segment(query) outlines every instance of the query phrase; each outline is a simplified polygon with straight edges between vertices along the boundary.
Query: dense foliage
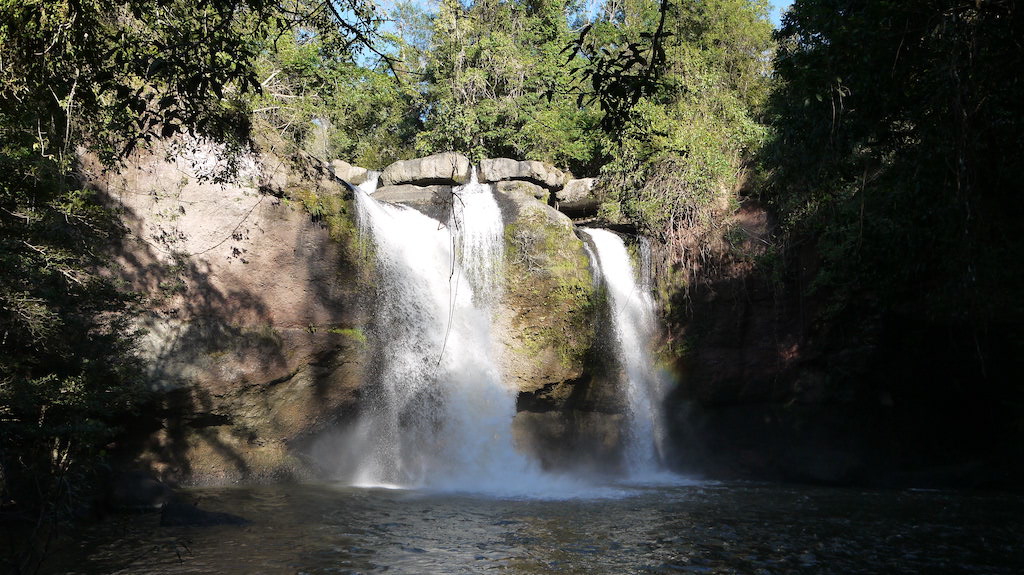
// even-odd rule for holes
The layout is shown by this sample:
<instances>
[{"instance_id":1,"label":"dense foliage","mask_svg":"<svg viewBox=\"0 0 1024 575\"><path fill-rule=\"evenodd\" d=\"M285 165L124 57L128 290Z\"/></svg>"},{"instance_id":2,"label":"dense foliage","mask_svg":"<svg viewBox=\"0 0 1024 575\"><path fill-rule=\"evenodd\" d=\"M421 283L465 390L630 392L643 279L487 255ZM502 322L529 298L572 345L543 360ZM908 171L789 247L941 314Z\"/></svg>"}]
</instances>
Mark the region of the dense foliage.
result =
<instances>
[{"instance_id":1,"label":"dense foliage","mask_svg":"<svg viewBox=\"0 0 1024 575\"><path fill-rule=\"evenodd\" d=\"M283 22L263 47L256 68L264 90L251 101L254 117L261 123L260 130L268 130L283 136L286 141L322 160L340 158L373 169L381 169L391 162L412 156L412 140L420 129L420 92L409 71L410 44L396 34L382 34L378 28L384 19L371 4L358 5L359 26L332 26L339 18L316 0L300 0L291 13L293 18Z\"/></svg>"},{"instance_id":2,"label":"dense foliage","mask_svg":"<svg viewBox=\"0 0 1024 575\"><path fill-rule=\"evenodd\" d=\"M462 152L473 158L508 157L549 161L579 171L595 170L598 158L597 114L593 108L578 105L577 95L571 90L572 78L564 71L565 57L562 51L571 37L569 23L576 20L575 8L563 0L481 1L466 6L455 0L444 0L432 22L430 49L426 56L425 76L424 129L417 137L417 150L423 154L450 149Z\"/></svg>"},{"instance_id":3,"label":"dense foliage","mask_svg":"<svg viewBox=\"0 0 1024 575\"><path fill-rule=\"evenodd\" d=\"M709 224L717 203L729 199L752 152L757 151L765 135L765 127L757 120L770 86L769 59L772 43L766 3L743 0L714 0L702 2L661 2L638 0L618 4L594 25L587 61L602 63L602 59L637 60L632 69L614 69L605 77L595 77L593 67L583 66L600 98L621 93L626 105L605 105L606 110L621 116L615 124L608 144L609 162L603 167L612 194L609 217L624 217L638 225L645 233L672 242L681 228Z\"/></svg>"},{"instance_id":4,"label":"dense foliage","mask_svg":"<svg viewBox=\"0 0 1024 575\"><path fill-rule=\"evenodd\" d=\"M784 218L791 241L813 240L822 261L813 286L829 296L830 312L856 318L894 311L981 330L989 325L1021 320L1022 266L1015 264L1023 248L1017 217L1023 202L1016 181L1024 156L1024 53L1018 44L1024 35L1020 11L1013 0L970 2L946 0L883 2L801 0L784 19L775 67L782 84L771 100L776 136L764 163L772 176L766 195Z\"/></svg>"}]
</instances>

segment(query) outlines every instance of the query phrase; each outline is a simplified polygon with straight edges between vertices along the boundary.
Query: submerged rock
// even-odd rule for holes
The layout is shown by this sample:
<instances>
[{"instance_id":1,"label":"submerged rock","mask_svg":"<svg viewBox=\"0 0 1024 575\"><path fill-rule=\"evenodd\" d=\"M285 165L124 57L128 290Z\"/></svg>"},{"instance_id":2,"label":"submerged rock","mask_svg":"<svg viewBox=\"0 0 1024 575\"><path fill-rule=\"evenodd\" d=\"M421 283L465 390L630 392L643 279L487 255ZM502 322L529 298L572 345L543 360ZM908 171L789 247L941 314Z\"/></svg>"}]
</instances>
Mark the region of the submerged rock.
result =
<instances>
[{"instance_id":1,"label":"submerged rock","mask_svg":"<svg viewBox=\"0 0 1024 575\"><path fill-rule=\"evenodd\" d=\"M115 511L141 512L150 511L157 511L171 499L172 491L169 486L153 477L150 473L142 471L128 471L116 474L110 484L107 496L107 501L111 509Z\"/></svg>"},{"instance_id":2,"label":"submerged rock","mask_svg":"<svg viewBox=\"0 0 1024 575\"><path fill-rule=\"evenodd\" d=\"M472 168L469 159L463 155L450 152L445 152L417 159L398 161L388 166L381 175L380 186L389 186L399 184L429 185L434 184L463 184L469 182Z\"/></svg>"}]
</instances>

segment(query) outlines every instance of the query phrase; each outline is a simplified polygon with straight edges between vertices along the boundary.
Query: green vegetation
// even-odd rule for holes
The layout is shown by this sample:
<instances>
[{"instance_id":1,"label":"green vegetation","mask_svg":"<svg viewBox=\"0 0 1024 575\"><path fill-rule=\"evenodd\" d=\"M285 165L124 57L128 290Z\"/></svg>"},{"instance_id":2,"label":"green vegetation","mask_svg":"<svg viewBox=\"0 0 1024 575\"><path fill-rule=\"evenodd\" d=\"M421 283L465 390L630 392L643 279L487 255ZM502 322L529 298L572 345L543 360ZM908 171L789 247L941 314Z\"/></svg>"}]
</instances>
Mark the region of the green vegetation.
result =
<instances>
[{"instance_id":1,"label":"green vegetation","mask_svg":"<svg viewBox=\"0 0 1024 575\"><path fill-rule=\"evenodd\" d=\"M379 56L380 50L369 44L353 44L358 40L380 44L382 50L399 51L408 49L398 37L378 35L375 28L384 20L372 2L351 2L354 16L359 18L359 24L338 26L339 21L323 1L295 0L287 19L278 23L278 29L266 40L256 66L262 90L248 101L261 130L272 130L293 146L321 160L340 158L371 169L381 169L395 160L413 157L412 140L420 128L419 95L414 82L394 82L392 59Z\"/></svg>"},{"instance_id":2,"label":"green vegetation","mask_svg":"<svg viewBox=\"0 0 1024 575\"><path fill-rule=\"evenodd\" d=\"M775 133L761 163L770 177L764 195L783 220L789 243L812 241L821 262L811 287L826 295L832 322L898 312L984 332L993 325L1021 322L1022 267L1017 262L1024 251L1018 218L1022 202L1017 181L1024 159L1024 101L1020 96L1024 81L1024 53L1014 45L1024 32L1016 2L842 2L804 1L795 6L782 25L775 64L780 83L770 106Z\"/></svg>"},{"instance_id":3,"label":"green vegetation","mask_svg":"<svg viewBox=\"0 0 1024 575\"><path fill-rule=\"evenodd\" d=\"M361 345L365 345L367 342L367 337L362 329L358 328L349 328L333 327L328 329L329 333L341 335Z\"/></svg>"},{"instance_id":4,"label":"green vegetation","mask_svg":"<svg viewBox=\"0 0 1024 575\"><path fill-rule=\"evenodd\" d=\"M293 197L301 202L304 208L312 217L314 221L320 222L327 228L332 239L354 249L359 240L354 219L354 207L351 201L344 198L337 194L320 194L307 190L299 190L291 192Z\"/></svg>"},{"instance_id":5,"label":"green vegetation","mask_svg":"<svg viewBox=\"0 0 1024 575\"><path fill-rule=\"evenodd\" d=\"M470 158L505 157L548 161L578 171L594 170L599 156L600 133L595 130L599 116L593 107L579 106L572 90L572 79L564 70L565 56L561 52L571 37L569 17L575 22L579 17L574 6L562 0L501 1L491 0L471 3L467 6L455 0L443 0L433 21L430 49L426 57L424 101L425 119L424 131L417 135L416 148L421 153L452 150L467 154Z\"/></svg>"},{"instance_id":6,"label":"green vegetation","mask_svg":"<svg viewBox=\"0 0 1024 575\"><path fill-rule=\"evenodd\" d=\"M615 5L617 9L596 22L588 37L581 39L578 49L592 64L582 64L581 73L593 86L602 108L615 113L613 121L605 121L607 161L602 169L607 200L604 207L605 217L636 223L644 233L667 242L677 241L679 229L711 225L712 218L726 207L743 174L746 159L760 147L767 129L757 120L770 87L769 64L772 31L766 19L766 3L743 0L716 0L704 2L656 2L649 0L636 0Z\"/></svg>"},{"instance_id":7,"label":"green vegetation","mask_svg":"<svg viewBox=\"0 0 1024 575\"><path fill-rule=\"evenodd\" d=\"M517 221L506 225L505 234L506 257L505 284L506 296L520 313L516 321L529 352L538 353L549 349L554 351L564 366L579 366L592 347L594 338L593 315L600 303L593 284L586 255L579 242L565 242L564 237L572 232L563 226L549 220L544 213L528 214L521 214Z\"/></svg>"}]
</instances>

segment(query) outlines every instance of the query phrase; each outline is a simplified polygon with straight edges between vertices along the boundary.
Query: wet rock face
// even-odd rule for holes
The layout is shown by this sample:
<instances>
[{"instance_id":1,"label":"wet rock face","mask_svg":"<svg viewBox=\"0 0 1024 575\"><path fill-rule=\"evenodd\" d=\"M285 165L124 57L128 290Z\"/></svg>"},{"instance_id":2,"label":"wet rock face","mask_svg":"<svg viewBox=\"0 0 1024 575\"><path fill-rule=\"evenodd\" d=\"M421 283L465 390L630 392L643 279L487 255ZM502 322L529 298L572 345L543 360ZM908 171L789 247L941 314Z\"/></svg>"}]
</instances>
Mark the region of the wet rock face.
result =
<instances>
[{"instance_id":1,"label":"wet rock face","mask_svg":"<svg viewBox=\"0 0 1024 575\"><path fill-rule=\"evenodd\" d=\"M529 195L546 204L551 194L550 190L539 185L525 181L500 181L493 184L499 193L509 194L514 193L520 193Z\"/></svg>"},{"instance_id":2,"label":"wet rock face","mask_svg":"<svg viewBox=\"0 0 1024 575\"><path fill-rule=\"evenodd\" d=\"M505 224L505 241L504 294L496 316L496 331L503 348L505 376L521 391L533 391L546 385L577 380L583 376L587 366L587 354L594 342L594 327L590 319L596 293L583 243L576 237L572 223L567 217L522 191L496 194Z\"/></svg>"},{"instance_id":3,"label":"wet rock face","mask_svg":"<svg viewBox=\"0 0 1024 575\"><path fill-rule=\"evenodd\" d=\"M601 359L600 343L609 335L602 332L603 295L594 282L585 248L568 217L521 190L496 192L504 216L506 248L504 295L495 315L495 334L502 351L502 369L507 381L519 391L514 429L517 445L535 456L546 468L578 468L608 471L617 466L624 408L615 377Z\"/></svg>"},{"instance_id":4,"label":"wet rock face","mask_svg":"<svg viewBox=\"0 0 1024 575\"><path fill-rule=\"evenodd\" d=\"M509 386L520 392L515 429L518 444L551 467L599 467L606 469L616 457L623 406L613 378L600 373L600 362L593 358L599 322L594 317L603 304L593 278L585 248L570 218L547 204L555 185L562 185L563 173L540 163L499 159L482 161L480 181L500 180L490 184L500 207L505 228L505 259L501 281L503 294L494 311L494 335L503 374ZM402 184L380 187L374 194L375 199L406 205L447 224L452 194L458 189L445 185L421 186ZM589 458L568 457L573 454L587 453Z\"/></svg>"},{"instance_id":5,"label":"wet rock face","mask_svg":"<svg viewBox=\"0 0 1024 575\"><path fill-rule=\"evenodd\" d=\"M395 162L387 167L381 175L380 186L390 186L400 184L413 184L422 186L436 184L449 185L466 183L470 181L472 167L468 158L460 154L447 152L416 159Z\"/></svg>"},{"instance_id":6,"label":"wet rock face","mask_svg":"<svg viewBox=\"0 0 1024 575\"><path fill-rule=\"evenodd\" d=\"M555 384L569 388L587 372L587 354L594 342L594 328L591 315L596 294L587 256L571 220L539 199L550 194L544 187L525 181L503 181L493 185L505 225L505 267L495 272L502 274L503 295L495 314L495 333L502 349L503 372L510 385L523 392L530 392ZM380 188L373 194L376 199L406 205L447 224L453 187L449 186L418 186L405 184ZM568 396L568 392L547 395L549 403L563 405Z\"/></svg>"},{"instance_id":7,"label":"wet rock face","mask_svg":"<svg viewBox=\"0 0 1024 575\"><path fill-rule=\"evenodd\" d=\"M419 186L411 184L399 184L380 187L371 195L377 200L402 205L413 208L443 223L449 222L454 186L449 185L437 185Z\"/></svg>"},{"instance_id":8,"label":"wet rock face","mask_svg":"<svg viewBox=\"0 0 1024 575\"><path fill-rule=\"evenodd\" d=\"M599 474L610 474L619 471L621 460L622 431L625 422L623 414L570 409L553 411L519 411L512 426L517 446L533 455L545 470L568 470Z\"/></svg>"}]
</instances>

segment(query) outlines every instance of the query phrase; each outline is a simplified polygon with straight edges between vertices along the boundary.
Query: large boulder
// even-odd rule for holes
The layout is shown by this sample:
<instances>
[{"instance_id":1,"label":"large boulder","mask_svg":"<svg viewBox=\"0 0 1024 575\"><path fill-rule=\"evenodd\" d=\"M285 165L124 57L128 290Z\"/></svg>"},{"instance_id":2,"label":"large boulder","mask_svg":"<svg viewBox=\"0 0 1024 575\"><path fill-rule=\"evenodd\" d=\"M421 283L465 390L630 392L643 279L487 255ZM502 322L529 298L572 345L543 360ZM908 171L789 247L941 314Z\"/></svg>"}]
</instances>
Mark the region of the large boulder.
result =
<instances>
[{"instance_id":1,"label":"large boulder","mask_svg":"<svg viewBox=\"0 0 1024 575\"><path fill-rule=\"evenodd\" d=\"M341 160L334 160L329 164L330 169L334 176L347 182L353 185L359 185L367 181L369 177L369 171L365 168L353 165Z\"/></svg>"},{"instance_id":2,"label":"large boulder","mask_svg":"<svg viewBox=\"0 0 1024 575\"><path fill-rule=\"evenodd\" d=\"M549 407L563 407L570 396L569 389L589 379L587 356L595 342L596 330L593 314L598 296L585 248L569 218L523 191L496 193L505 223L505 275L503 299L495 318L499 342L503 348L503 373L521 393L535 393L544 388ZM572 399L579 404L583 399L578 392ZM589 404L602 403L591 398Z\"/></svg>"},{"instance_id":3,"label":"large boulder","mask_svg":"<svg viewBox=\"0 0 1024 575\"><path fill-rule=\"evenodd\" d=\"M572 218L581 218L596 215L600 206L600 201L595 192L598 178L570 179L564 187L555 193L556 205L557 209Z\"/></svg>"},{"instance_id":4,"label":"large boulder","mask_svg":"<svg viewBox=\"0 0 1024 575\"><path fill-rule=\"evenodd\" d=\"M594 351L606 323L598 315L603 308L601 291L594 283L588 255L570 219L525 191L512 189L496 193L505 223L505 277L502 301L495 314L495 331L505 379L519 391L514 429L518 446L533 453L547 467L587 467L609 469L605 463L615 460L618 428L624 408L613 378L595 358Z\"/></svg>"},{"instance_id":5,"label":"large boulder","mask_svg":"<svg viewBox=\"0 0 1024 575\"><path fill-rule=\"evenodd\" d=\"M496 182L508 180L526 180L551 189L561 188L567 179L565 174L553 166L539 161L519 161L507 158L497 158L481 160L479 178L481 182Z\"/></svg>"},{"instance_id":6,"label":"large boulder","mask_svg":"<svg viewBox=\"0 0 1024 575\"><path fill-rule=\"evenodd\" d=\"M399 161L390 165L383 171L380 181L380 186L389 186L399 184L429 185L436 184L462 184L470 181L472 167L468 158L462 155L450 152L446 152L416 159Z\"/></svg>"}]
</instances>

